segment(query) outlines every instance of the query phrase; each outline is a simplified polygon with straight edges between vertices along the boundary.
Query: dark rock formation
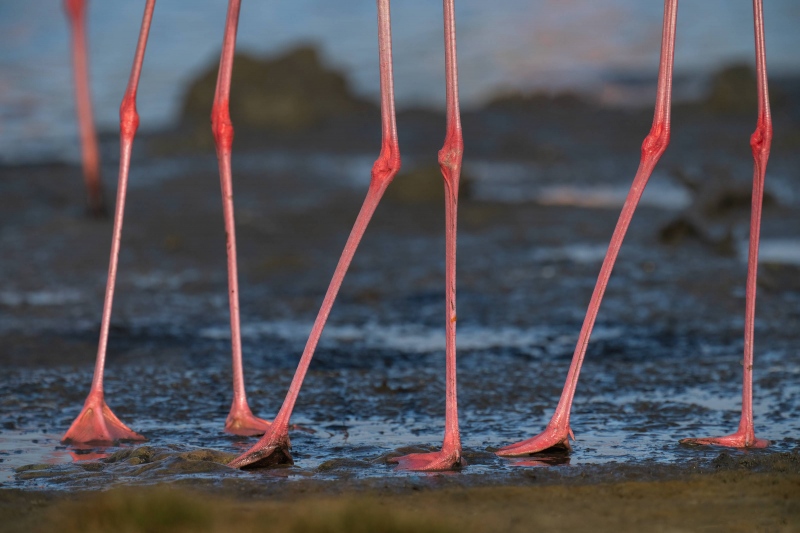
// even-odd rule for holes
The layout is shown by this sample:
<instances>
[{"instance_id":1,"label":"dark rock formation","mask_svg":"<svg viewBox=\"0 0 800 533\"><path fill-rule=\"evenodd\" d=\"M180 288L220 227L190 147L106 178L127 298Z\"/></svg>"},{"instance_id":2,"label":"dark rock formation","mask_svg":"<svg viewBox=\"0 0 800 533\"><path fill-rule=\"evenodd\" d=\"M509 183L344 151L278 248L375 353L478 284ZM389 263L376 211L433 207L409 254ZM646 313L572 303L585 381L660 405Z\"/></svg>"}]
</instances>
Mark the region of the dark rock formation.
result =
<instances>
[{"instance_id":1,"label":"dark rock formation","mask_svg":"<svg viewBox=\"0 0 800 533\"><path fill-rule=\"evenodd\" d=\"M235 56L231 87L230 114L235 127L283 132L293 132L307 129L325 120L363 111L373 111L377 106L354 95L344 75L326 67L321 62L316 49L309 45L293 49L278 57L265 59L256 58L244 53L239 53ZM216 85L218 66L216 62L190 84L184 102L182 116L183 122L208 124Z\"/></svg>"}]
</instances>

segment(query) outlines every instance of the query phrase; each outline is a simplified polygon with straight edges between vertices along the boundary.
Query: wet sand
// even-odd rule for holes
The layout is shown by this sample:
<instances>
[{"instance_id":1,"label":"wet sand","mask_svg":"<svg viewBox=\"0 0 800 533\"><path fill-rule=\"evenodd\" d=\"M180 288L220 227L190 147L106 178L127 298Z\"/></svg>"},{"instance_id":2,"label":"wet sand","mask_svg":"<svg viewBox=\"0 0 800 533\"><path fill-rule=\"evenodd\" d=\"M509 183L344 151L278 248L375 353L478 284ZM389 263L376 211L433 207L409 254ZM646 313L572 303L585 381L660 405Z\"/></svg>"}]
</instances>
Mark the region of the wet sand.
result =
<instances>
[{"instance_id":1,"label":"wet sand","mask_svg":"<svg viewBox=\"0 0 800 533\"><path fill-rule=\"evenodd\" d=\"M571 455L550 454L525 460L500 460L491 451L543 429L558 398L585 308L651 118L650 113L569 106L541 112L497 109L464 114L469 194L460 207L458 282L459 402L467 468L456 474L428 476L395 473L385 459L411 449L431 449L441 442L443 412L444 216L438 192L411 194L403 186L427 175L441 141L443 118L434 112L405 112L399 119L405 171L389 190L354 260L309 373L292 421L310 430L292 433L295 467L263 471L235 472L221 464L254 440L223 435L221 429L231 399L224 237L215 159L202 142L186 143L177 131L142 137L135 148L106 377L108 403L121 419L150 439L145 445L77 449L57 443L83 402L91 378L108 256L111 222L83 216L79 169L52 165L0 168L0 363L5 371L0 383L0 498L10 526L22 528L26 520L58 521L69 505L118 507L125 487L159 485L211 491L220 506L198 511L210 531L221 529L241 509L244 522L289 508L286 529L303 517L304 502L322 502L337 521L362 512L404 523L435 515L443 530L541 527L578 530L583 526L682 530L730 524L732 530L791 530L798 520L799 344L800 265L792 260L800 225L800 181L793 112L776 116L776 138L767 178L774 203L765 210L762 235L782 252L762 259L756 329L755 405L757 434L774 442L768 450L746 452L679 446L679 438L731 432L739 419L745 264L741 257L749 213L727 190L747 183L753 173L748 143L752 118L678 109L672 140L630 229L602 307L576 397L571 424L578 439ZM244 132L236 139L234 169L246 377L253 411L270 418L280 405L339 253L366 190L379 132L368 115L331 123L312 134L279 136ZM676 175L706 176L721 173L717 191L692 192ZM114 139L106 138L105 176L114 175ZM680 220L685 231L664 236L664 228ZM441 514L422 498L429 495L449 509ZM197 500L193 492L178 492L176 502ZM136 488L135 500L155 497ZM75 523L83 531L105 526Z\"/></svg>"}]
</instances>

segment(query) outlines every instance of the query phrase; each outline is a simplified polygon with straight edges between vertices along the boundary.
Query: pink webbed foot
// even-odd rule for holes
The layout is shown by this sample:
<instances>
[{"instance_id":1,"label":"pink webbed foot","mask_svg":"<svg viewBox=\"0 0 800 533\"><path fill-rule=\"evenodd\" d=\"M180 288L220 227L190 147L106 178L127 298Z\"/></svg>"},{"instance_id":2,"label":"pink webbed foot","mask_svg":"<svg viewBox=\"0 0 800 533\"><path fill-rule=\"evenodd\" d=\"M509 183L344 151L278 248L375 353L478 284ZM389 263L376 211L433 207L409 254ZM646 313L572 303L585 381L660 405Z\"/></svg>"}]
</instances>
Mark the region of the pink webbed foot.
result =
<instances>
[{"instance_id":1,"label":"pink webbed foot","mask_svg":"<svg viewBox=\"0 0 800 533\"><path fill-rule=\"evenodd\" d=\"M415 453L403 456L391 458L388 461L392 463L398 463L397 470L434 472L435 471L445 471L457 469L466 466L466 462L462 456L460 447L446 447L441 450L436 452L422 453Z\"/></svg>"},{"instance_id":2,"label":"pink webbed foot","mask_svg":"<svg viewBox=\"0 0 800 533\"><path fill-rule=\"evenodd\" d=\"M264 468L279 465L289 465L293 464L293 459L289 451L291 446L288 434L288 428L284 425L278 429L274 423L270 424L263 436L255 445L246 452L233 460L227 465L233 468Z\"/></svg>"},{"instance_id":3,"label":"pink webbed foot","mask_svg":"<svg viewBox=\"0 0 800 533\"><path fill-rule=\"evenodd\" d=\"M109 445L121 441L146 441L145 437L133 431L118 419L105 402L102 393L90 393L80 413L60 441L66 444L102 444Z\"/></svg>"},{"instance_id":4,"label":"pink webbed foot","mask_svg":"<svg viewBox=\"0 0 800 533\"><path fill-rule=\"evenodd\" d=\"M506 446L495 452L497 456L506 457L515 457L528 455L552 449L558 449L568 451L572 450L568 439L576 440L570 427L560 427L548 426L542 433L526 440Z\"/></svg>"},{"instance_id":5,"label":"pink webbed foot","mask_svg":"<svg viewBox=\"0 0 800 533\"><path fill-rule=\"evenodd\" d=\"M770 441L763 439L756 438L753 431L744 431L740 430L733 434L721 437L693 438L688 438L678 441L682 444L693 445L706 445L727 447L734 448L765 448L769 446Z\"/></svg>"},{"instance_id":6,"label":"pink webbed foot","mask_svg":"<svg viewBox=\"0 0 800 533\"><path fill-rule=\"evenodd\" d=\"M260 418L254 415L248 406L237 408L232 408L226 419L224 430L227 433L239 436L259 436L264 434L271 425L271 422Z\"/></svg>"}]
</instances>

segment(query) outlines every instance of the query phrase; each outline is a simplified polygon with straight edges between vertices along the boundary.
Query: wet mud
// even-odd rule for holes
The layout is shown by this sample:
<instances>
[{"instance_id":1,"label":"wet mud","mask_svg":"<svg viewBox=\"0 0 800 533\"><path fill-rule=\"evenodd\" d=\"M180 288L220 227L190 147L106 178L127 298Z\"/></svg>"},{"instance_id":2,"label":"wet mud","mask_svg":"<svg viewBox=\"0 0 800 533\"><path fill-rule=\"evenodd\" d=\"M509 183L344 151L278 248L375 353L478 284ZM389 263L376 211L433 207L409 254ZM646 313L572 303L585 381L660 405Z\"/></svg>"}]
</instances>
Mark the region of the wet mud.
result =
<instances>
[{"instance_id":1,"label":"wet mud","mask_svg":"<svg viewBox=\"0 0 800 533\"><path fill-rule=\"evenodd\" d=\"M467 466L458 472L428 476L396 472L386 460L403 452L433 450L442 443L444 407L444 215L438 194L409 185L431 178L444 119L433 112L407 112L399 117L404 167L373 220L343 286L296 406L291 436L294 466L242 472L224 465L255 441L221 432L231 399L225 244L215 157L180 144L179 131L142 136L135 148L106 373L106 400L119 418L149 439L147 443L100 447L64 446L58 440L81 408L92 377L112 223L83 216L79 168L48 165L0 168L0 481L5 507L22 497L58 506L69 493L163 483L220 492L227 497L339 493L409 495L430 489L457 490L510 490L518 486L584 487L598 495L625 489L625 483L657 483L647 497L657 501L677 483L710 497L733 480L772 480L796 503L800 442L800 235L800 180L797 151L779 131L800 131L791 114L776 116L776 141L766 180L771 202L765 209L756 332L755 419L757 436L773 441L767 450L739 451L678 445L678 439L733 432L739 417L748 209L740 193L753 173L748 144L751 119L677 109L672 143L646 191L615 268L589 349L572 413L573 451L509 460L496 457L493 450L541 431L555 406L606 246L638 161L639 144L649 128L650 111L616 111L572 104L541 111L496 108L465 114L465 170L471 186L459 209L458 274L458 368L460 423ZM337 259L366 190L380 134L352 117L298 136L243 135L234 147L234 176L246 382L253 412L270 419L280 406ZM698 210L692 221L710 236L725 234L727 249L712 238L664 238L664 228ZM730 169L710 185L691 187L680 176L711 183L706 168ZM113 175L113 143L106 139L106 175ZM706 209L708 199L735 198L720 210ZM783 520L797 517L796 504L774 512ZM763 493L773 503L783 496Z\"/></svg>"}]
</instances>

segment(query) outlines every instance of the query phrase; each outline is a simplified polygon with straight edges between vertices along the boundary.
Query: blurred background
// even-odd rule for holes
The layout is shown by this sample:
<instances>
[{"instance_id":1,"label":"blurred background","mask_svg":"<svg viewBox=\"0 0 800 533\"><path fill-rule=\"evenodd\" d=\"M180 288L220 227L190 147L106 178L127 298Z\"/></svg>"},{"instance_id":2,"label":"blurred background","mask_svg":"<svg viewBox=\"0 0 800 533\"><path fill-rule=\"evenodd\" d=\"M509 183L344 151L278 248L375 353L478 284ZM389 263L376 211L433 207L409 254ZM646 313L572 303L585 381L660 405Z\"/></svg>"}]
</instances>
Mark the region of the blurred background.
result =
<instances>
[{"instance_id":1,"label":"blurred background","mask_svg":"<svg viewBox=\"0 0 800 533\"><path fill-rule=\"evenodd\" d=\"M499 92L569 89L606 105L642 105L652 102L659 50L663 2L634 0L505 0L497 2L461 0L456 4L462 103L466 109L479 107ZM0 163L19 163L52 160L76 161L79 153L74 107L68 25L60 0L0 1ZM373 1L283 0L243 1L237 49L260 57L277 55L289 48L309 44L315 47L324 65L344 73L356 95L378 102L376 8ZM142 132L176 125L189 82L218 61L227 2L223 0L160 0L157 4L138 98ZM676 100L698 98L705 90L710 76L728 63L753 62L752 5L748 0L683 1L679 11L676 62ZM442 108L444 99L442 9L439 1L407 0L393 3L393 35L397 101L400 108L415 106ZM130 69L144 2L88 1L90 71L96 121L101 131L116 131L118 107ZM768 61L772 77L800 75L800 4L795 0L768 0L765 7Z\"/></svg>"}]
</instances>

